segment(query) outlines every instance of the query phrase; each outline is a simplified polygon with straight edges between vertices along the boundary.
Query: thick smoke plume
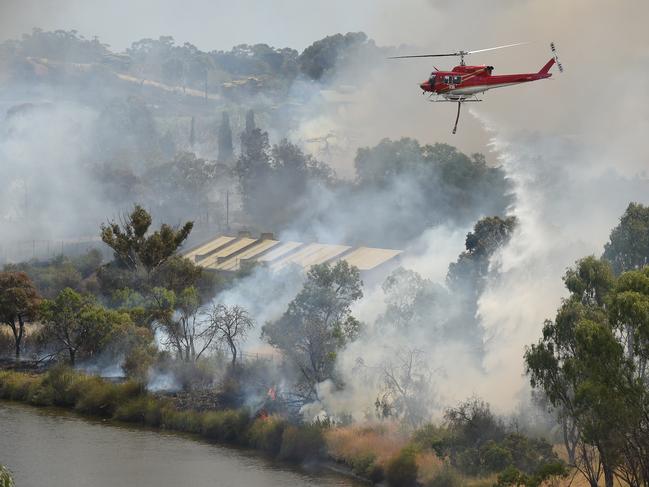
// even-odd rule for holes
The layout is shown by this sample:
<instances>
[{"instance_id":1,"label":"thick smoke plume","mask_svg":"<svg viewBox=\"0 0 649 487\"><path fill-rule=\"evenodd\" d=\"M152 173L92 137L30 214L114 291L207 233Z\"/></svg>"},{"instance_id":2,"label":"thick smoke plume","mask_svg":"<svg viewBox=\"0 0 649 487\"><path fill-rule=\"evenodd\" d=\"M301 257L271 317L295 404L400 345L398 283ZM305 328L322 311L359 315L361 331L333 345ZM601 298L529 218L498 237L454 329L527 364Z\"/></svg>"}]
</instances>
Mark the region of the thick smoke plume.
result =
<instances>
[{"instance_id":1,"label":"thick smoke plume","mask_svg":"<svg viewBox=\"0 0 649 487\"><path fill-rule=\"evenodd\" d=\"M546 83L492 92L462 120L461 132L488 139L489 161L502 166L513 186L514 202L508 211L520 222L508 246L491 259L495 275L479 298L478 315L485 352L477 361L475 351L460 343L440 342L430 330L416 330L406 335L385 336L375 329L383 297L380 291L368 294L358 311L368 325L365 336L346 350L338 360L348 382L346 390L338 394L324 383L322 408L337 411L352 410L357 417L370 412L382 384L358 374L358 359L378 367L394 355L395 344L403 350L416 343L426 354L436 388L428 401L433 411L475 393L490 401L500 412L514 411L526 386L522 357L525 346L538 340L543 320L552 317L565 291L560 277L575 260L589 254L601 255L610 231L630 201L649 202L647 173L649 150L644 139L648 129L647 39L637 15L648 7L634 1L635 8L624 12L611 2L542 2L502 2L483 6L461 2L429 2L429 10L422 3L419 17L436 14L425 51L436 52L443 46L487 46L522 40L540 40L530 47L487 56L479 61L497 65L497 72L536 71L549 56L544 45L554 39L567 72ZM427 128L421 139L447 140L439 124L444 108L427 106L424 117L417 107L405 115L398 111L412 101L400 76L390 76L385 68L376 75L373 86L382 96L363 98L351 109L340 111L337 120L347 128L378 127L375 136L392 134L407 126L408 134ZM431 238L421 257L403 265L443 283L443 272L453 253L445 250L454 240ZM616 89L604 80L637 80L632 89ZM566 19L575 19L579 31L561 29ZM620 33L611 39L601 36L602 29ZM362 113L364 124L350 117L350 113ZM460 40L455 27L461 19L464 24ZM455 255L462 249L460 238L455 240ZM460 14L468 9L477 11L469 18ZM633 31L628 36L621 33L622 24ZM401 93L399 102L392 102L395 89ZM399 66L414 81L410 67ZM391 108L400 116L385 116ZM381 85L391 80L390 91ZM411 131L414 120L419 127ZM467 142L459 138L460 148Z\"/></svg>"}]
</instances>

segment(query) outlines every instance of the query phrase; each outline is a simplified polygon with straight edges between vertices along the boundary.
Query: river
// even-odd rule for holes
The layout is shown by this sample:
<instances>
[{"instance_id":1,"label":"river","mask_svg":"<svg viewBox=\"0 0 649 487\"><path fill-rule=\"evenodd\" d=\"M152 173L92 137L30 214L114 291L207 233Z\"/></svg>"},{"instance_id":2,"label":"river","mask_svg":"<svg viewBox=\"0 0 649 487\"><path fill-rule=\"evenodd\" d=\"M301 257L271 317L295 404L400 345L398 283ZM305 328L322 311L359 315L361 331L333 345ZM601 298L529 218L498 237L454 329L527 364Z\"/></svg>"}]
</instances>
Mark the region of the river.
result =
<instances>
[{"instance_id":1,"label":"river","mask_svg":"<svg viewBox=\"0 0 649 487\"><path fill-rule=\"evenodd\" d=\"M265 487L291 486L358 487L364 484L331 472L309 472L272 462L254 452L211 444L188 436L83 418L71 412L50 408L43 409L21 404L0 401L0 462L12 469L17 487Z\"/></svg>"}]
</instances>

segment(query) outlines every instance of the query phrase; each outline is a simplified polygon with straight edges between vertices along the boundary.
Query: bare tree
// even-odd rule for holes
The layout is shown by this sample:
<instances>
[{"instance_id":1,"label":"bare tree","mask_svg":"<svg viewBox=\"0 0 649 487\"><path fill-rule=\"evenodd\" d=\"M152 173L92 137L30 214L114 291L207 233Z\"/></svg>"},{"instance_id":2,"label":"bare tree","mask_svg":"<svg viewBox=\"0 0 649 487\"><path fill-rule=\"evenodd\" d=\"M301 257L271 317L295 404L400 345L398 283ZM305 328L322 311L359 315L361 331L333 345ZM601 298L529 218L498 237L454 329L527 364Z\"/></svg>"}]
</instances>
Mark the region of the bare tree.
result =
<instances>
[{"instance_id":1,"label":"bare tree","mask_svg":"<svg viewBox=\"0 0 649 487\"><path fill-rule=\"evenodd\" d=\"M245 309L236 305L229 307L222 304L214 305L210 313L210 327L218 341L225 343L231 352L232 359L231 363L233 368L235 366L239 350L239 345L246 338L248 331L254 326L254 322Z\"/></svg>"},{"instance_id":2,"label":"bare tree","mask_svg":"<svg viewBox=\"0 0 649 487\"><path fill-rule=\"evenodd\" d=\"M154 288L152 295L154 306L155 320L158 326L163 332L165 336L163 343L173 349L181 360L188 362L196 362L212 345L216 336L216 330L211 321L210 316L201 305L197 290L190 286L177 295L172 291L161 288Z\"/></svg>"},{"instance_id":3,"label":"bare tree","mask_svg":"<svg viewBox=\"0 0 649 487\"><path fill-rule=\"evenodd\" d=\"M407 348L400 350L396 350L392 358L387 360L380 368L383 384L382 390L375 402L376 411L380 418L392 416L400 419L414 428L418 426L429 417L429 409L432 393L432 373L425 360L425 355L421 350Z\"/></svg>"}]
</instances>

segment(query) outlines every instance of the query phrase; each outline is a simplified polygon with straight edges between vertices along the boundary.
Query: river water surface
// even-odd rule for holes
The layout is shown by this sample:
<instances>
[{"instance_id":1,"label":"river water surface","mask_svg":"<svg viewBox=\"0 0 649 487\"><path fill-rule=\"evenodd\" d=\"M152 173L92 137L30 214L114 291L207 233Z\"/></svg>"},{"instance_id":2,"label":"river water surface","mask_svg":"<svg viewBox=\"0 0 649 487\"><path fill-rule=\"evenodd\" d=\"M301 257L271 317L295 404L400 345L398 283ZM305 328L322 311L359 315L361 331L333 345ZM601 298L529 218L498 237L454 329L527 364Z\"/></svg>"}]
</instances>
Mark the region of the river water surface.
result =
<instances>
[{"instance_id":1,"label":"river water surface","mask_svg":"<svg viewBox=\"0 0 649 487\"><path fill-rule=\"evenodd\" d=\"M14 475L17 487L264 487L292 486L357 487L364 485L346 477L327 472L310 473L272 462L252 452L215 445L177 434L162 432L86 419L59 409L43 409L25 405L0 401L0 463L9 467Z\"/></svg>"}]
</instances>

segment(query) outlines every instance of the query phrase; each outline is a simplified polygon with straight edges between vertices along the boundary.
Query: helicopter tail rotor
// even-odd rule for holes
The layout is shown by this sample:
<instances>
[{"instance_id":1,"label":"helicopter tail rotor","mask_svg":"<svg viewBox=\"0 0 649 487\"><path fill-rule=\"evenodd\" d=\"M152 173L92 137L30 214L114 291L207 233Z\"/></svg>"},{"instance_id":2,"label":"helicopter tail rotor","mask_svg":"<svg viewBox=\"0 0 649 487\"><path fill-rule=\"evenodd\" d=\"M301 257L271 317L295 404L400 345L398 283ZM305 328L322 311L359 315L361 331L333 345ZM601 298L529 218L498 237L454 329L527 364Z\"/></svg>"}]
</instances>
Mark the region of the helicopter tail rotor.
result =
<instances>
[{"instance_id":1,"label":"helicopter tail rotor","mask_svg":"<svg viewBox=\"0 0 649 487\"><path fill-rule=\"evenodd\" d=\"M559 60L558 55L554 42L550 42L552 43L550 45L554 60L555 61L560 72L563 73L564 70L562 65L560 61Z\"/></svg>"}]
</instances>

